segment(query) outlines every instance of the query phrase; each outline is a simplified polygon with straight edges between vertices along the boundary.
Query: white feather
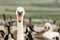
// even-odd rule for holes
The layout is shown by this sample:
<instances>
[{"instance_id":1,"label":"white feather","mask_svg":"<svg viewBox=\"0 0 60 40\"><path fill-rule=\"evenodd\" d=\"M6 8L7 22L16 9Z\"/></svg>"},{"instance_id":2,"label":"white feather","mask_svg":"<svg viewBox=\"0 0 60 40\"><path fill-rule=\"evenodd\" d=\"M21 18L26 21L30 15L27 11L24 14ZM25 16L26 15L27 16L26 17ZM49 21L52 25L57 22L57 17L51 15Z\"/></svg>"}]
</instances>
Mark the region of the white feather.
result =
<instances>
[{"instance_id":1,"label":"white feather","mask_svg":"<svg viewBox=\"0 0 60 40\"><path fill-rule=\"evenodd\" d=\"M49 23L47 23L43 26L46 27L50 27L50 29L43 34L43 36L49 38L49 39L53 39L55 37L59 37L59 33L57 32L53 32L53 26Z\"/></svg>"},{"instance_id":2,"label":"white feather","mask_svg":"<svg viewBox=\"0 0 60 40\"><path fill-rule=\"evenodd\" d=\"M24 8L22 7L18 7L16 11L16 15L17 17L18 15L17 16L18 12L17 11L22 12L23 11L22 17L23 15L22 19L21 23L20 21L19 23L17 18L17 40L24 40L24 36L23 29L23 19L25 12Z\"/></svg>"}]
</instances>

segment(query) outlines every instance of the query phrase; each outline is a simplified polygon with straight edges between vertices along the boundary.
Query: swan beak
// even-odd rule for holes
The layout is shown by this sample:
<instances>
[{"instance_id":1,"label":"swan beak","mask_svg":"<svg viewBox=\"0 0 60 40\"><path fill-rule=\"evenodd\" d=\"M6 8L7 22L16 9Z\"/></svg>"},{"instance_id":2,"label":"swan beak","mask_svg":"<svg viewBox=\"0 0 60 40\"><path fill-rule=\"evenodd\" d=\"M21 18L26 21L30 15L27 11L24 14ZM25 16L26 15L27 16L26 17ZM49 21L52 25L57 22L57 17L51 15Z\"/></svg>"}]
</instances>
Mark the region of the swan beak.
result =
<instances>
[{"instance_id":1,"label":"swan beak","mask_svg":"<svg viewBox=\"0 0 60 40\"><path fill-rule=\"evenodd\" d=\"M22 20L22 15L18 15L18 22L21 22Z\"/></svg>"}]
</instances>

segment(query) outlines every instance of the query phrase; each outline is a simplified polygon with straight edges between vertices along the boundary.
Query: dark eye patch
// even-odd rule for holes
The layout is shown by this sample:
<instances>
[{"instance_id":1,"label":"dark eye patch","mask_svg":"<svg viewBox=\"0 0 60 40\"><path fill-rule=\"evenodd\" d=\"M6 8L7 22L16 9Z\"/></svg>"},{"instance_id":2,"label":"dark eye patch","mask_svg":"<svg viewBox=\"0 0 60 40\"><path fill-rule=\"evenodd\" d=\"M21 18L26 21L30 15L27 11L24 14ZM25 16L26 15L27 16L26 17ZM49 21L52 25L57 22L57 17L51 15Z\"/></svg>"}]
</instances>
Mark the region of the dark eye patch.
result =
<instances>
[{"instance_id":1,"label":"dark eye patch","mask_svg":"<svg viewBox=\"0 0 60 40\"><path fill-rule=\"evenodd\" d=\"M47 29L47 27L44 28Z\"/></svg>"},{"instance_id":2,"label":"dark eye patch","mask_svg":"<svg viewBox=\"0 0 60 40\"><path fill-rule=\"evenodd\" d=\"M16 11L19 13L17 14L21 16L23 12L22 10L22 12Z\"/></svg>"},{"instance_id":3,"label":"dark eye patch","mask_svg":"<svg viewBox=\"0 0 60 40\"><path fill-rule=\"evenodd\" d=\"M47 28L50 29L50 27Z\"/></svg>"}]
</instances>

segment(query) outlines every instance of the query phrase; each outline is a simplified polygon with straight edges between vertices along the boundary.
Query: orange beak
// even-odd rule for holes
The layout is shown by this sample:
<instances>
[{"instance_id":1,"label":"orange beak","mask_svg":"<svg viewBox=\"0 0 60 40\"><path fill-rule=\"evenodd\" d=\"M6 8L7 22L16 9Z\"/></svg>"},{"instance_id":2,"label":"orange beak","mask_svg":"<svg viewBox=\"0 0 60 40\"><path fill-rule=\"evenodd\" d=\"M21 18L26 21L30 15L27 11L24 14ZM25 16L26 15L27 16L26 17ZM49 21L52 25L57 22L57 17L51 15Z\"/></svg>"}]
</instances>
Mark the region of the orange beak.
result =
<instances>
[{"instance_id":1,"label":"orange beak","mask_svg":"<svg viewBox=\"0 0 60 40\"><path fill-rule=\"evenodd\" d=\"M21 22L22 20L22 16L18 15L18 21Z\"/></svg>"},{"instance_id":2,"label":"orange beak","mask_svg":"<svg viewBox=\"0 0 60 40\"><path fill-rule=\"evenodd\" d=\"M46 31L44 32L48 31L48 29L43 29Z\"/></svg>"}]
</instances>

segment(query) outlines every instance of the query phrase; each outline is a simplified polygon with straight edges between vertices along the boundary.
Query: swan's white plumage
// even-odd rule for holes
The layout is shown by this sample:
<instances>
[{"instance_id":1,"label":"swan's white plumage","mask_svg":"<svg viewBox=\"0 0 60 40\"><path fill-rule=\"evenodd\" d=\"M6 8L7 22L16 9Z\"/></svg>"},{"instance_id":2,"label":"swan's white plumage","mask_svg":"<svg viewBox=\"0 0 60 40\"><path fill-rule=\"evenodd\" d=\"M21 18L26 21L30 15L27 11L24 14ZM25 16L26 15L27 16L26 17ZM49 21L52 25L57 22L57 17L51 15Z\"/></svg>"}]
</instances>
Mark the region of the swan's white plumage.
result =
<instances>
[{"instance_id":1,"label":"swan's white plumage","mask_svg":"<svg viewBox=\"0 0 60 40\"><path fill-rule=\"evenodd\" d=\"M59 33L57 32L53 32L53 26L49 23L47 23L43 26L46 27L50 27L50 29L43 34L43 36L48 38L51 39L55 37L59 37Z\"/></svg>"},{"instance_id":2,"label":"swan's white plumage","mask_svg":"<svg viewBox=\"0 0 60 40\"><path fill-rule=\"evenodd\" d=\"M23 7L18 7L16 11L16 15L17 15L18 12L17 11L22 12L23 12L23 17L25 13L25 11Z\"/></svg>"},{"instance_id":3,"label":"swan's white plumage","mask_svg":"<svg viewBox=\"0 0 60 40\"><path fill-rule=\"evenodd\" d=\"M58 30L58 26L53 24L52 27L53 25L53 31L57 32L56 31Z\"/></svg>"},{"instance_id":4,"label":"swan's white plumage","mask_svg":"<svg viewBox=\"0 0 60 40\"><path fill-rule=\"evenodd\" d=\"M52 25L49 23L45 23L44 28L46 27L48 30L48 27L50 27L49 31L50 31L54 30L52 29Z\"/></svg>"},{"instance_id":5,"label":"swan's white plumage","mask_svg":"<svg viewBox=\"0 0 60 40\"><path fill-rule=\"evenodd\" d=\"M18 12L17 11L22 12L24 12L22 14L22 18L21 22L18 22L18 19L17 20L17 40L24 40L24 36L23 29L23 19L25 12L23 7L18 7L16 11L16 14L17 18L18 18Z\"/></svg>"},{"instance_id":6,"label":"swan's white plumage","mask_svg":"<svg viewBox=\"0 0 60 40\"><path fill-rule=\"evenodd\" d=\"M48 39L53 39L55 37L59 37L59 33L57 32L46 32L42 35L45 37L50 38Z\"/></svg>"}]
</instances>

